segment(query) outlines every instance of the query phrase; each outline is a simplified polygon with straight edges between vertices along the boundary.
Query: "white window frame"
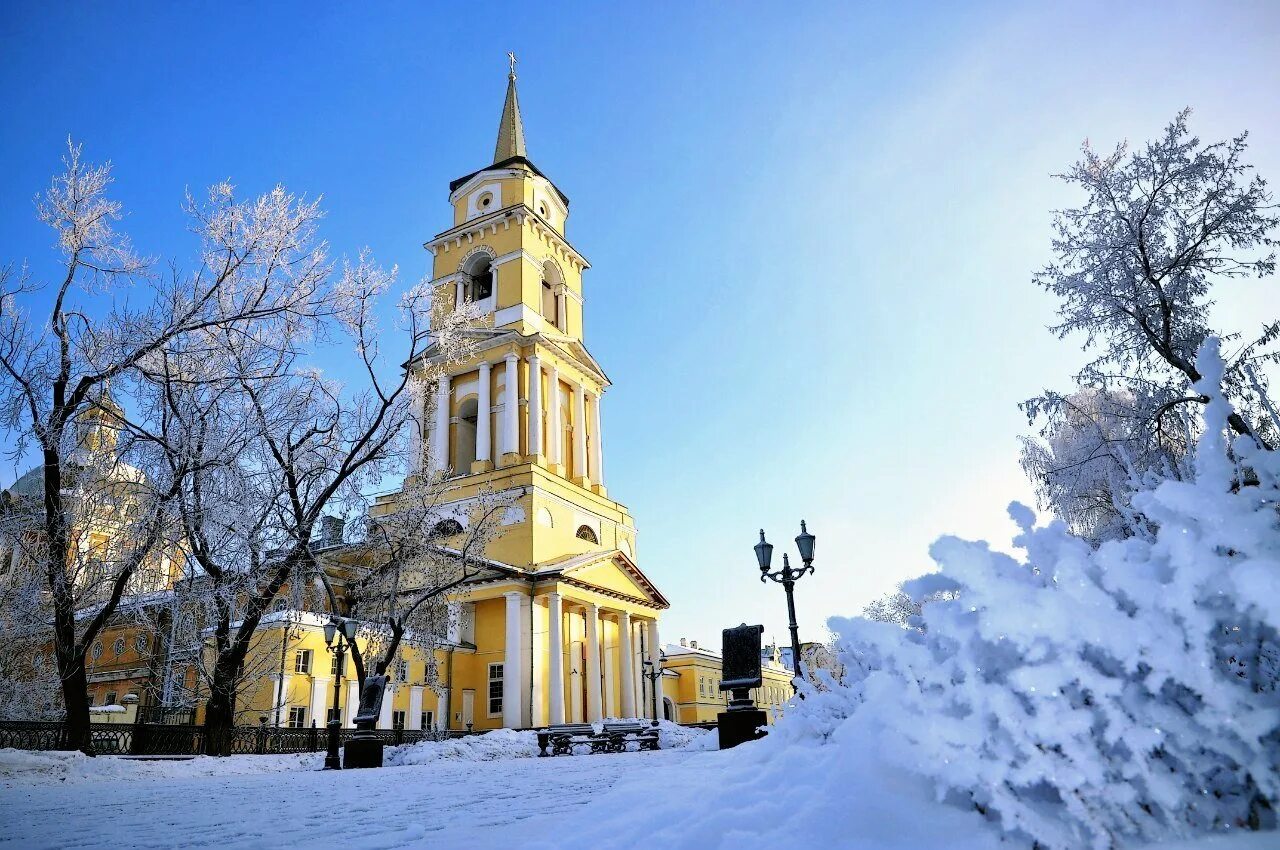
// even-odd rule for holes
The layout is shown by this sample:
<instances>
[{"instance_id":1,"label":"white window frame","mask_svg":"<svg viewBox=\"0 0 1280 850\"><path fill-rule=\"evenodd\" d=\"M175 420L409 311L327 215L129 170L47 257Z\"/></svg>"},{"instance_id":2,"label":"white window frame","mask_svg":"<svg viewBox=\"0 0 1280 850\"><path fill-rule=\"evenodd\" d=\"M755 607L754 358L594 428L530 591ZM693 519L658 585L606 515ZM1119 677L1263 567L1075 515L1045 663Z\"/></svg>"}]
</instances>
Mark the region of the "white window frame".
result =
<instances>
[{"instance_id":1,"label":"white window frame","mask_svg":"<svg viewBox=\"0 0 1280 850\"><path fill-rule=\"evenodd\" d=\"M312 656L313 654L311 649L297 649L295 652L295 658L294 673L298 675L310 675L312 668Z\"/></svg>"},{"instance_id":2,"label":"white window frame","mask_svg":"<svg viewBox=\"0 0 1280 850\"><path fill-rule=\"evenodd\" d=\"M306 706L289 706L287 716L286 728L306 728L306 714L307 710Z\"/></svg>"},{"instance_id":3,"label":"white window frame","mask_svg":"<svg viewBox=\"0 0 1280 850\"><path fill-rule=\"evenodd\" d=\"M420 720L420 730L427 731L434 729L434 711L429 709L421 711Z\"/></svg>"}]
</instances>

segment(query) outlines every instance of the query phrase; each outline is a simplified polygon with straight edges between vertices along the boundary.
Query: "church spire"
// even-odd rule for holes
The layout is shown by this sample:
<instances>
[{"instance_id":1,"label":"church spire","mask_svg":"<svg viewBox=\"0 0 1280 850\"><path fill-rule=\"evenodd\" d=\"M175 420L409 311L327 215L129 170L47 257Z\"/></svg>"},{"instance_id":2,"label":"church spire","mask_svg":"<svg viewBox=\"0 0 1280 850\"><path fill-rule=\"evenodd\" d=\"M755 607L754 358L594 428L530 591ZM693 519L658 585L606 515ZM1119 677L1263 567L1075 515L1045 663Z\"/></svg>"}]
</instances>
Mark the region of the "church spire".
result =
<instances>
[{"instance_id":1,"label":"church spire","mask_svg":"<svg viewBox=\"0 0 1280 850\"><path fill-rule=\"evenodd\" d=\"M494 163L496 164L514 157L527 158L523 127L519 107L516 88L516 56L509 52L508 56L510 64L509 80L495 148Z\"/></svg>"}]
</instances>

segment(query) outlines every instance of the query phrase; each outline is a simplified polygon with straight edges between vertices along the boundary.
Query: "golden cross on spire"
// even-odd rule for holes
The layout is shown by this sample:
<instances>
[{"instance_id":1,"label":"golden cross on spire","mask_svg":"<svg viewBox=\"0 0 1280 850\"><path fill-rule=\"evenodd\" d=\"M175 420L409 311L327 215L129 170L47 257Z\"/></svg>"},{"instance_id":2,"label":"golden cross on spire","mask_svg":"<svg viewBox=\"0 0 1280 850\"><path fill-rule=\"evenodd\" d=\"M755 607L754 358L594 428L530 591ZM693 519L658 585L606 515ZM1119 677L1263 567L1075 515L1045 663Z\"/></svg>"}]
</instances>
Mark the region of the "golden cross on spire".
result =
<instances>
[{"instance_id":1,"label":"golden cross on spire","mask_svg":"<svg viewBox=\"0 0 1280 850\"><path fill-rule=\"evenodd\" d=\"M510 78L515 80L516 74L516 70L517 58L514 52L507 52L507 56L509 60L510 70Z\"/></svg>"}]
</instances>

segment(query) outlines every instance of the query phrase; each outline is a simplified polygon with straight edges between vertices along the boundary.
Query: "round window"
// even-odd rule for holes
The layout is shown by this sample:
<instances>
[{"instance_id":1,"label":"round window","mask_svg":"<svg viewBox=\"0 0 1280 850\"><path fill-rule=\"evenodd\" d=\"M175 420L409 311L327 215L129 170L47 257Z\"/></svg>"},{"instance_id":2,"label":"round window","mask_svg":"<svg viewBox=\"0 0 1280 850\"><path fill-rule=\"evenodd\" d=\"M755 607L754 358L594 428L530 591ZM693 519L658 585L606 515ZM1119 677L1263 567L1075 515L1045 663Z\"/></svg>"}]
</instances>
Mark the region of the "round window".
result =
<instances>
[{"instance_id":1,"label":"round window","mask_svg":"<svg viewBox=\"0 0 1280 850\"><path fill-rule=\"evenodd\" d=\"M116 639L113 645L113 650L116 655L121 655L125 652L126 644L125 639L122 637Z\"/></svg>"},{"instance_id":2,"label":"round window","mask_svg":"<svg viewBox=\"0 0 1280 850\"><path fill-rule=\"evenodd\" d=\"M146 653L149 643L147 635L143 634L139 634L135 640L135 644L136 648L139 653Z\"/></svg>"},{"instance_id":3,"label":"round window","mask_svg":"<svg viewBox=\"0 0 1280 850\"><path fill-rule=\"evenodd\" d=\"M540 204L538 210L540 215L544 218L548 218L548 212L545 204Z\"/></svg>"},{"instance_id":4,"label":"round window","mask_svg":"<svg viewBox=\"0 0 1280 850\"><path fill-rule=\"evenodd\" d=\"M490 193L486 193L479 198L479 206L482 208L486 208L492 204L493 197Z\"/></svg>"},{"instance_id":5,"label":"round window","mask_svg":"<svg viewBox=\"0 0 1280 850\"><path fill-rule=\"evenodd\" d=\"M103 647L101 641L95 641L91 648L91 655L94 660L97 660L102 655Z\"/></svg>"}]
</instances>

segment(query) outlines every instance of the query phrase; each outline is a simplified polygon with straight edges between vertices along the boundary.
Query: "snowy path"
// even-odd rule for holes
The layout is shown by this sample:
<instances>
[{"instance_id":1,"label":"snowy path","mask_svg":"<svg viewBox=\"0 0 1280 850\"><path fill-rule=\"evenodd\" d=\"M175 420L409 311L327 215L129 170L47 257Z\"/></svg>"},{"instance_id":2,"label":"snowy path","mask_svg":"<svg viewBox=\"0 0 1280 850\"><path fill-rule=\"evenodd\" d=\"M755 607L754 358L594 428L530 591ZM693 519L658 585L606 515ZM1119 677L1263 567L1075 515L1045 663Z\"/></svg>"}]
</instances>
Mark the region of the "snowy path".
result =
<instances>
[{"instance_id":1,"label":"snowy path","mask_svg":"<svg viewBox=\"0 0 1280 850\"><path fill-rule=\"evenodd\" d=\"M157 848L326 846L367 849L417 846L482 848L564 838L564 815L584 805L623 775L658 782L657 773L687 759L691 753L675 751L546 759L512 759L497 761L447 761L378 770L325 772L309 769L235 776L217 775L174 778L112 778L53 784L10 784L0 791L0 847L29 848Z\"/></svg>"}]
</instances>

